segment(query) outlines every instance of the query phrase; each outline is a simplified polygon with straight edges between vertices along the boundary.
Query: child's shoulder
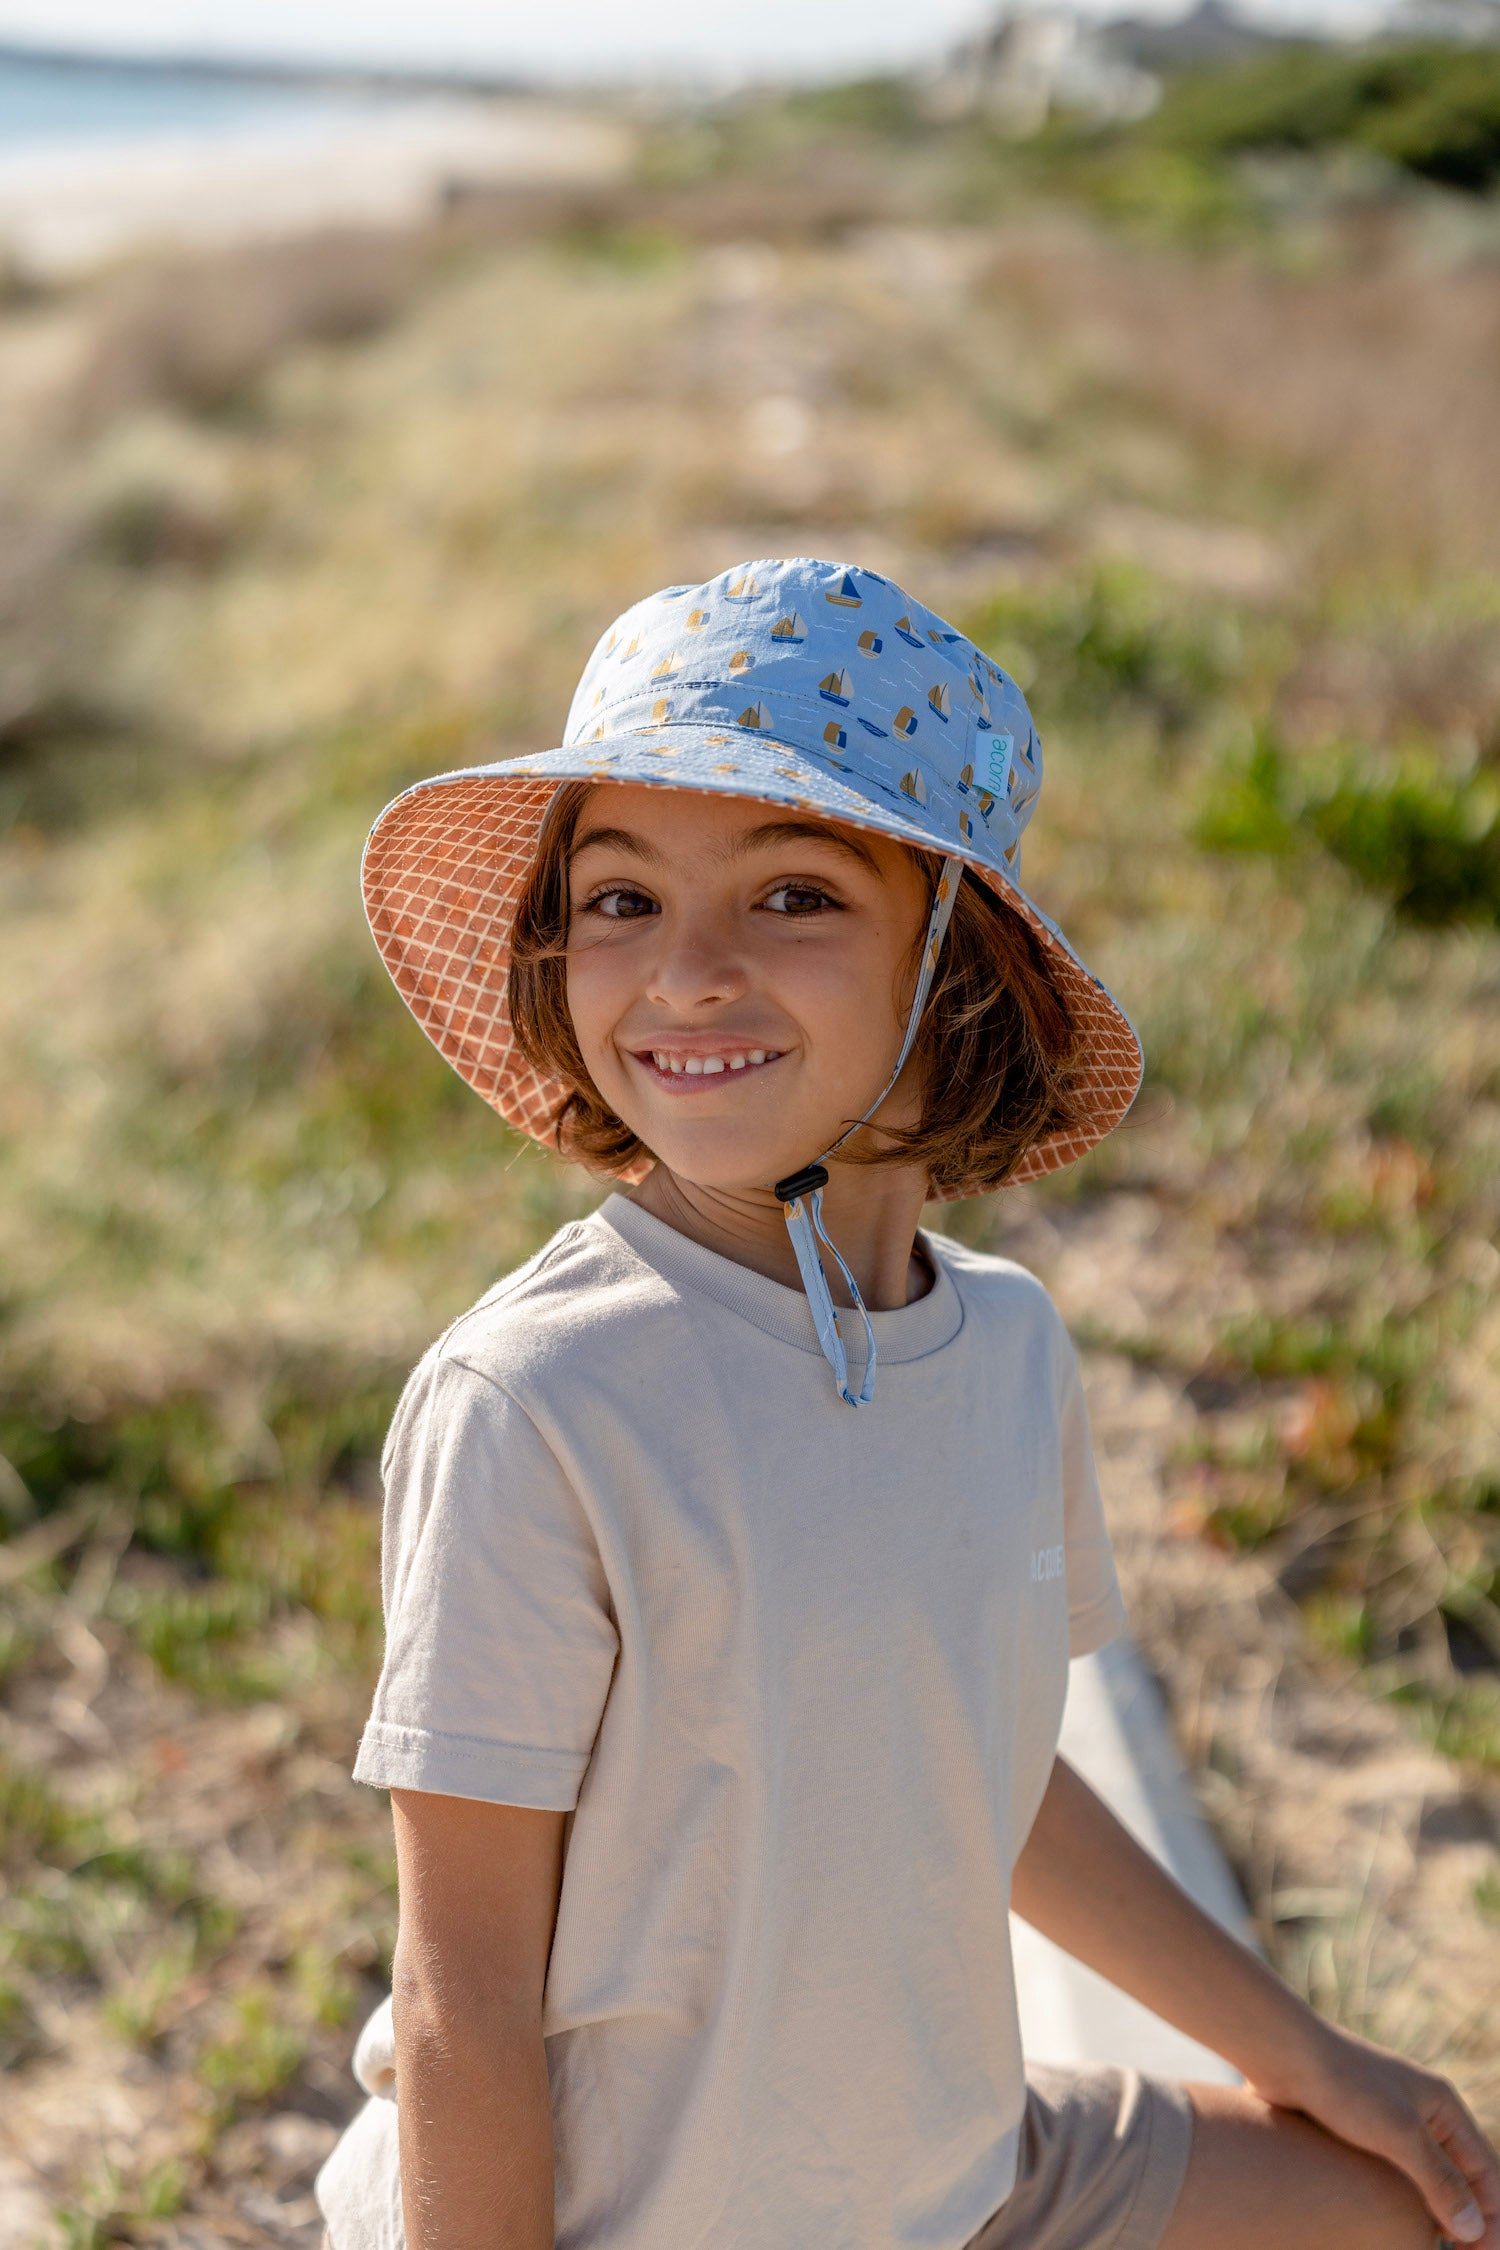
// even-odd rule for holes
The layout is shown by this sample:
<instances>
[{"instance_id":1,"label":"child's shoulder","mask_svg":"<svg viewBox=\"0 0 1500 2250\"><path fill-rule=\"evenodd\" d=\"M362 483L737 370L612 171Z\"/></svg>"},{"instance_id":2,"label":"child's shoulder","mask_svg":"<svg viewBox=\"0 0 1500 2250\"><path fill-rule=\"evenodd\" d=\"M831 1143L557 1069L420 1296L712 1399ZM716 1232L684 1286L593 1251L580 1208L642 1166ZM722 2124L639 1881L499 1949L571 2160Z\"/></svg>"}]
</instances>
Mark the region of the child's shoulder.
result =
<instances>
[{"instance_id":1,"label":"child's shoulder","mask_svg":"<svg viewBox=\"0 0 1500 2250\"><path fill-rule=\"evenodd\" d=\"M997 1253L980 1250L933 1229L922 1230L953 1281L967 1309L992 1316L1013 1327L1026 1323L1067 1344L1067 1331L1061 1315L1044 1283L1028 1268Z\"/></svg>"},{"instance_id":2,"label":"child's shoulder","mask_svg":"<svg viewBox=\"0 0 1500 2250\"><path fill-rule=\"evenodd\" d=\"M596 1365L613 1331L639 1339L641 1322L654 1310L669 1311L677 1300L657 1275L609 1227L588 1218L566 1224L528 1260L498 1280L427 1349L413 1379L444 1365L459 1365L513 1393L533 1389L555 1369L572 1376L583 1353Z\"/></svg>"}]
</instances>

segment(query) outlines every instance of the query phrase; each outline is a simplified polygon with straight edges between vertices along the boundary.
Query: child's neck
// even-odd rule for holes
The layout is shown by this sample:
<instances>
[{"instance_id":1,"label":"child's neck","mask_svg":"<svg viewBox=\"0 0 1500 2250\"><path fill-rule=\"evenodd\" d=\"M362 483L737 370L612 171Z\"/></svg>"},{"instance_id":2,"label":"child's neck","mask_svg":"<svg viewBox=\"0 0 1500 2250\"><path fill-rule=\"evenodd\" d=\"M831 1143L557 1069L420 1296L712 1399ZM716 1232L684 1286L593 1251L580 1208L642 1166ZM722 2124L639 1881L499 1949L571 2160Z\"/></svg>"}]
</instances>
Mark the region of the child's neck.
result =
<instances>
[{"instance_id":1,"label":"child's neck","mask_svg":"<svg viewBox=\"0 0 1500 2250\"><path fill-rule=\"evenodd\" d=\"M872 1311L896 1309L926 1294L934 1278L914 1242L927 1190L925 1174L910 1166L874 1167L834 1166L823 1199L823 1223L853 1273L866 1307ZM781 1204L765 1191L725 1191L685 1180L658 1164L642 1183L628 1192L632 1201L701 1246L791 1288L800 1290L801 1280ZM824 1260L835 1303L851 1302L834 1260Z\"/></svg>"}]
</instances>

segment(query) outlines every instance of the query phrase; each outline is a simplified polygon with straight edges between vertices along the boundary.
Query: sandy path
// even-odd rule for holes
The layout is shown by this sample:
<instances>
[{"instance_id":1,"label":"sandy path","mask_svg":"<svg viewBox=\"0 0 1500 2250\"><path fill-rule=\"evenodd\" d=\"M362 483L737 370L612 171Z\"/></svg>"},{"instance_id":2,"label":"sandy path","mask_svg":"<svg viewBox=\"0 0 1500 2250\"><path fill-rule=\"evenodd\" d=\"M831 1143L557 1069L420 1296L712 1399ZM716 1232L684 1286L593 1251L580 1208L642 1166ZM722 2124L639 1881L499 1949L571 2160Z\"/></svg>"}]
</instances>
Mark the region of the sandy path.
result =
<instances>
[{"instance_id":1,"label":"sandy path","mask_svg":"<svg viewBox=\"0 0 1500 2250\"><path fill-rule=\"evenodd\" d=\"M623 127L602 118L540 101L433 99L276 130L176 137L152 143L23 151L0 158L0 235L32 270L56 273L78 270L135 243L203 245L331 223L401 223L425 216L449 186L459 183L606 184L622 175L630 160L631 137Z\"/></svg>"}]
</instances>

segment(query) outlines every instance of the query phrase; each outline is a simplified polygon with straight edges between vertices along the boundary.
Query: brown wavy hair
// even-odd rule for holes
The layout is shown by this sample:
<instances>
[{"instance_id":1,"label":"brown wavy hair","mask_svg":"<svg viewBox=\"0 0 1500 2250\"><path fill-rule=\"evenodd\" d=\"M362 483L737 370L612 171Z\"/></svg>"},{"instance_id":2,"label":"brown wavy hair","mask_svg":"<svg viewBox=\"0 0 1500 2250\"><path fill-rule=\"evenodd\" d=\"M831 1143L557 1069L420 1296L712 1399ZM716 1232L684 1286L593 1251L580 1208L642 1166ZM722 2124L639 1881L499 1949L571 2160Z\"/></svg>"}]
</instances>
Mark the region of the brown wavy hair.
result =
<instances>
[{"instance_id":1,"label":"brown wavy hair","mask_svg":"<svg viewBox=\"0 0 1500 2250\"><path fill-rule=\"evenodd\" d=\"M862 1147L863 1134L840 1155L851 1162L924 1164L935 1196L1002 1186L1034 1143L1081 1122L1077 1085L1082 1044L1046 952L1026 922L980 880L963 877L908 1069L918 1072L924 1092L921 1118L913 1128L867 1127L879 1141ZM571 1087L552 1118L552 1138L561 1154L608 1173L625 1169L651 1151L603 1100L585 1068L566 1000L566 955L569 924L569 866L578 819L594 783L578 781L562 785L544 823L535 859L514 917L508 990L509 1011L517 1047L532 1066ZM936 854L915 851L932 884L941 864ZM922 940L919 933L906 970L915 980Z\"/></svg>"}]
</instances>

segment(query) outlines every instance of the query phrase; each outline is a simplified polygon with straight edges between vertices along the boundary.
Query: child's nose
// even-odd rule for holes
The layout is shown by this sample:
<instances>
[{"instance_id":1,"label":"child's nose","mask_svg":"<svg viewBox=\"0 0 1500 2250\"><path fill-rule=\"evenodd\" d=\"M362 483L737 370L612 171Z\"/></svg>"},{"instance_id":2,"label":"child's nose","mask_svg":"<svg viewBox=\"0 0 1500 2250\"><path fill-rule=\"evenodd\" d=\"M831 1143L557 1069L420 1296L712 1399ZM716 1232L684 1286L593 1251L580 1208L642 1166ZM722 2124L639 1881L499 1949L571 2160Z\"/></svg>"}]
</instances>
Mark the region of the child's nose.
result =
<instances>
[{"instance_id":1,"label":"child's nose","mask_svg":"<svg viewBox=\"0 0 1500 2250\"><path fill-rule=\"evenodd\" d=\"M695 918L691 924L679 923L675 929L664 927L648 979L648 997L657 1003L680 1011L738 998L746 990L747 980L742 961L728 934L708 920Z\"/></svg>"}]
</instances>

